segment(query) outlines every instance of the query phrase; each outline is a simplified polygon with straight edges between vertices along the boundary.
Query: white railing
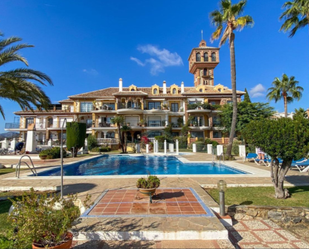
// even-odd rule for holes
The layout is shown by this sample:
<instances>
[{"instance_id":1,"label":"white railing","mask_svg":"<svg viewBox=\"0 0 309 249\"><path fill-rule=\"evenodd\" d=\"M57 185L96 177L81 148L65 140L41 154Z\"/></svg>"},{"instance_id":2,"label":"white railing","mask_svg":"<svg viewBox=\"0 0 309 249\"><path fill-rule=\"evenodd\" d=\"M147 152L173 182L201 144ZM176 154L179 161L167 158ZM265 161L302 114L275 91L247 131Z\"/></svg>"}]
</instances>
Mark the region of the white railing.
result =
<instances>
[{"instance_id":1,"label":"white railing","mask_svg":"<svg viewBox=\"0 0 309 249\"><path fill-rule=\"evenodd\" d=\"M97 138L97 143L100 144L117 144L119 143L119 139L113 138Z\"/></svg>"}]
</instances>

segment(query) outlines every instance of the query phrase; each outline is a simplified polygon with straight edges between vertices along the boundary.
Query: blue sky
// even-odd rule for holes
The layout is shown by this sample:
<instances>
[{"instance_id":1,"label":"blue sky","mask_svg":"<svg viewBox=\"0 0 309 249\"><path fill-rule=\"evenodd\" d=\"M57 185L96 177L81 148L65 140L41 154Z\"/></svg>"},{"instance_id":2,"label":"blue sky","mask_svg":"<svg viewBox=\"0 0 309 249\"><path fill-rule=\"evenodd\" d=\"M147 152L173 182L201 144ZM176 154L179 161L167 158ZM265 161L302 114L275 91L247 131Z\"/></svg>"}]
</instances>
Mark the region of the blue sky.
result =
<instances>
[{"instance_id":1,"label":"blue sky","mask_svg":"<svg viewBox=\"0 0 309 249\"><path fill-rule=\"evenodd\" d=\"M15 35L23 38L23 42L35 45L35 47L22 50L22 55L28 59L29 67L44 72L52 78L54 86L42 87L53 102L64 99L68 96L118 85L118 79L123 78L124 85L150 86L156 83L161 86L165 79L168 86L175 83L179 85L183 80L186 86L193 86L193 76L188 71L188 57L193 47L197 47L201 39L201 29L208 46L218 46L218 40L210 44L210 35L216 29L210 24L209 13L218 8L219 1L207 1L203 0L187 1L182 0L130 1L124 0L120 1L48 0L0 0L0 29L7 37ZM289 105L287 111L292 111L296 108L309 108L307 99L308 94L309 40L308 28L298 31L293 39L279 30L282 24L279 20L284 0L261 1L249 0L244 13L251 15L256 24L252 27L236 33L235 47L236 51L237 90L249 89L252 101L267 102L265 95L275 77L281 77L284 72L289 76L294 75L304 89L303 98ZM220 49L220 63L214 71L215 84L220 83L231 88L229 49L227 43ZM5 111L6 119L0 122L0 132L4 131L4 122L13 122L14 116L13 112L21 109L16 103L1 99L1 104ZM282 101L275 103L271 101L270 105L280 112L284 110ZM21 67L22 63L13 63L1 70Z\"/></svg>"}]
</instances>

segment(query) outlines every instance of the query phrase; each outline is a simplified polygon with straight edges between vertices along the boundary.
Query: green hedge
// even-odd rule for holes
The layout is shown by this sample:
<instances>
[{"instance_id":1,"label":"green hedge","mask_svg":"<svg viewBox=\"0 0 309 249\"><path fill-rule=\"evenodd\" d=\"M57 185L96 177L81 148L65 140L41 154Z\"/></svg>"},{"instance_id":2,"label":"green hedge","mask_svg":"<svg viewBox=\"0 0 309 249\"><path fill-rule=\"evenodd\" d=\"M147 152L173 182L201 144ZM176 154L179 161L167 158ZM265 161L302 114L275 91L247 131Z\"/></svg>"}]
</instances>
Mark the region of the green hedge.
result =
<instances>
[{"instance_id":1,"label":"green hedge","mask_svg":"<svg viewBox=\"0 0 309 249\"><path fill-rule=\"evenodd\" d=\"M60 152L60 147L55 147L53 148L41 151L39 155L40 156L45 156L45 155L47 156L46 159L52 159L59 158L61 157ZM63 157L66 157L66 152L63 148Z\"/></svg>"},{"instance_id":2,"label":"green hedge","mask_svg":"<svg viewBox=\"0 0 309 249\"><path fill-rule=\"evenodd\" d=\"M91 152L110 152L111 150L111 148L107 147L95 147L91 149Z\"/></svg>"}]
</instances>

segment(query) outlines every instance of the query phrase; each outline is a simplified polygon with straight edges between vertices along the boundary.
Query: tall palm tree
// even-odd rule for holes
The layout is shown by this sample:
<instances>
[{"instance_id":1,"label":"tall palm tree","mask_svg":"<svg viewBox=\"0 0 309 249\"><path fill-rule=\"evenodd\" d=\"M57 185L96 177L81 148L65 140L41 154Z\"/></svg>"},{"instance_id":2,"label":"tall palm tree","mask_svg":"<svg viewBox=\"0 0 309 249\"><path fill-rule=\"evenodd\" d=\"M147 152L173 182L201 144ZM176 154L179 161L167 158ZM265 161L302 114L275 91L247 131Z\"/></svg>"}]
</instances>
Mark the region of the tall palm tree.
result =
<instances>
[{"instance_id":1,"label":"tall palm tree","mask_svg":"<svg viewBox=\"0 0 309 249\"><path fill-rule=\"evenodd\" d=\"M23 44L14 44L17 42L21 41L22 39L18 37L12 37L5 39L0 39L0 98L8 99L17 102L22 109L28 108L33 111L33 105L39 109L43 108L47 110L50 103L50 100L41 88L32 82L37 82L43 85L47 82L48 84L53 85L52 80L45 74L39 71L28 68L19 68L12 70L5 71L3 68L11 62L15 62L19 61L28 66L27 60L19 54L19 51L24 48L34 47L33 45ZM5 120L4 110L0 104L0 113ZM0 31L0 36L4 36L3 35Z\"/></svg>"},{"instance_id":2,"label":"tall palm tree","mask_svg":"<svg viewBox=\"0 0 309 249\"><path fill-rule=\"evenodd\" d=\"M307 0L296 0L292 1L289 1L285 3L284 2L283 8L287 8L286 9L282 14L280 17L280 20L283 19L285 20L280 29L284 31L285 32L290 31L289 37L293 37L298 30L299 29L304 27L309 24L309 1Z\"/></svg>"},{"instance_id":3,"label":"tall palm tree","mask_svg":"<svg viewBox=\"0 0 309 249\"><path fill-rule=\"evenodd\" d=\"M283 74L281 81L277 76L272 83L273 87L269 87L267 97L270 100L275 100L275 103L283 98L284 102L285 116L287 119L287 104L293 102L294 99L300 100L302 96L303 87L297 86L299 82L295 80L295 79L294 75L289 78L286 74Z\"/></svg>"},{"instance_id":4,"label":"tall palm tree","mask_svg":"<svg viewBox=\"0 0 309 249\"><path fill-rule=\"evenodd\" d=\"M127 150L127 132L128 132L132 130L130 126L124 125L123 125L121 129L122 133L123 133L124 141L124 151L126 154Z\"/></svg>"},{"instance_id":5,"label":"tall palm tree","mask_svg":"<svg viewBox=\"0 0 309 249\"><path fill-rule=\"evenodd\" d=\"M123 153L125 152L124 150L123 141L121 133L121 126L124 122L124 117L122 116L113 116L115 117L111 118L111 122L114 124L116 124L118 129L119 143L121 147Z\"/></svg>"},{"instance_id":6,"label":"tall palm tree","mask_svg":"<svg viewBox=\"0 0 309 249\"><path fill-rule=\"evenodd\" d=\"M235 37L234 30L241 30L245 27L254 23L252 17L248 15L239 17L239 16L243 11L247 1L243 0L236 4L232 4L230 0L221 0L220 5L220 10L213 11L210 15L212 23L217 27L211 38L213 40L218 39L222 35L219 46L223 45L229 39L230 54L231 72L232 98L233 106L233 112L232 121L229 139L227 150L227 154L230 158L231 155L233 139L235 134L236 125L237 117L237 106L236 83L236 75L235 52L235 47L234 43ZM224 24L226 26L224 30L223 29Z\"/></svg>"}]
</instances>

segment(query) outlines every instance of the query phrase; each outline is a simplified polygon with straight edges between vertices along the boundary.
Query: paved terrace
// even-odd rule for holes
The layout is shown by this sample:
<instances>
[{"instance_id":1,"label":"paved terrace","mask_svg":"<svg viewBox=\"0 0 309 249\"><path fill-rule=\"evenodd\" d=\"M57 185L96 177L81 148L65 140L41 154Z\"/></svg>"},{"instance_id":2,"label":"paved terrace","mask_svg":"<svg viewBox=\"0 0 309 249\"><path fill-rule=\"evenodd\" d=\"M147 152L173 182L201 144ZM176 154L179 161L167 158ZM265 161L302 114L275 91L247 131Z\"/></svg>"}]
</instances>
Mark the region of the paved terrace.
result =
<instances>
[{"instance_id":1,"label":"paved terrace","mask_svg":"<svg viewBox=\"0 0 309 249\"><path fill-rule=\"evenodd\" d=\"M234 244L238 248L254 248L258 247L269 248L309 248L309 243L282 229L269 221L235 221L234 227L228 228L228 235L230 240L182 240L172 241L168 240L146 241L115 241L109 240L101 241L75 241L75 248L126 248L130 247L153 248L232 248ZM185 231L192 229L199 231L222 231L222 225L212 217L202 220L198 217L125 217L121 218L109 217L99 217L85 218L77 225L76 232L85 235L85 239L96 235L90 233L105 229L127 231L166 231L172 230ZM230 186L272 186L268 167L256 165L252 162L243 162L238 159L236 164L232 162L235 167L254 173L250 175L232 176L162 176L160 189L168 188L183 189L189 188L193 189L208 207L219 207L212 199L200 186L215 187L219 179L224 179ZM93 178L81 176L77 177L64 177L64 194L73 193L79 193L79 197L84 198L88 193L92 195L92 200L99 200L103 192L109 190L122 190L135 189L136 177L123 177ZM60 185L60 177L26 177L31 171L23 169L20 180L15 178L15 173L0 175L0 190L27 189L33 187L38 190L59 189ZM289 170L285 185L308 185L309 181L308 173L300 173L296 170ZM190 155L184 155L182 160L195 161L211 161L213 157L203 153L197 153ZM33 161L37 168L44 169L60 165L60 160L37 160ZM6 165L16 164L20 158L4 159L0 157L0 163ZM85 159L86 158L64 158L64 164L66 164ZM92 212L105 212L97 209Z\"/></svg>"}]
</instances>

